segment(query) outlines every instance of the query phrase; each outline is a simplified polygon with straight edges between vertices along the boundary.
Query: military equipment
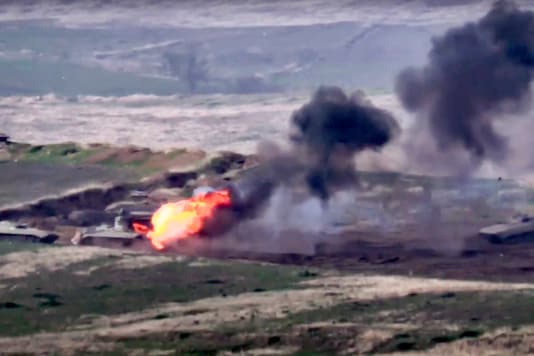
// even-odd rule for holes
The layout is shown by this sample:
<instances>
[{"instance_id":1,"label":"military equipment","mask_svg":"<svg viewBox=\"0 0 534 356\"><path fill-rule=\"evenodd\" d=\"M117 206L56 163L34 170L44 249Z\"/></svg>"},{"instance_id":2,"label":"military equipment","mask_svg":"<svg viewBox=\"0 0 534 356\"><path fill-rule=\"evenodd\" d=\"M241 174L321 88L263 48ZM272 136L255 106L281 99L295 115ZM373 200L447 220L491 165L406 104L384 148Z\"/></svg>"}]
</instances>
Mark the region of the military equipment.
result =
<instances>
[{"instance_id":1,"label":"military equipment","mask_svg":"<svg viewBox=\"0 0 534 356\"><path fill-rule=\"evenodd\" d=\"M479 231L480 235L486 238L491 242L496 243L501 243L516 237L520 236L524 236L530 234L534 234L534 218L527 216L523 216L509 223L497 224L483 228Z\"/></svg>"},{"instance_id":2,"label":"military equipment","mask_svg":"<svg viewBox=\"0 0 534 356\"><path fill-rule=\"evenodd\" d=\"M25 224L15 223L7 221L0 221L0 238L5 238L9 239L18 240L41 243L46 243L50 244L55 242L59 236L55 233L34 228L29 227Z\"/></svg>"},{"instance_id":3,"label":"military equipment","mask_svg":"<svg viewBox=\"0 0 534 356\"><path fill-rule=\"evenodd\" d=\"M132 231L128 231L122 228L122 226L117 226L112 227L105 225L87 228L78 231L71 241L74 245L98 245L122 247L129 247L135 244L144 244L145 240L142 235Z\"/></svg>"},{"instance_id":4,"label":"military equipment","mask_svg":"<svg viewBox=\"0 0 534 356\"><path fill-rule=\"evenodd\" d=\"M0 143L9 144L10 142L10 136L4 133L0 132Z\"/></svg>"},{"instance_id":5,"label":"military equipment","mask_svg":"<svg viewBox=\"0 0 534 356\"><path fill-rule=\"evenodd\" d=\"M148 198L148 194L146 191L140 190L134 190L130 192L129 196L132 200L141 201L145 200Z\"/></svg>"},{"instance_id":6,"label":"military equipment","mask_svg":"<svg viewBox=\"0 0 534 356\"><path fill-rule=\"evenodd\" d=\"M131 229L134 223L138 223L142 224L146 226L151 226L151 220L152 216L157 209L156 207L151 208L144 206L146 207L134 207L122 210L119 214L122 218L124 222L124 226Z\"/></svg>"}]
</instances>

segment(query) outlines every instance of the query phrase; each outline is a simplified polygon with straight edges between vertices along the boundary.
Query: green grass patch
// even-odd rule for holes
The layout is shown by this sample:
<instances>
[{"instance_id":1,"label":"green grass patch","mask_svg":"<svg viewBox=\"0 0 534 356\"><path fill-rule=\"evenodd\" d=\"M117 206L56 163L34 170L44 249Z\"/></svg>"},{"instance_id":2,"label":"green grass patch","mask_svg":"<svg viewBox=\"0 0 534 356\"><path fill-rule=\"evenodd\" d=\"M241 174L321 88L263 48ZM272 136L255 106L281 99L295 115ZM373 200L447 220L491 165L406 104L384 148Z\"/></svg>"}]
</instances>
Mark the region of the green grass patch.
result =
<instances>
[{"instance_id":1,"label":"green grass patch","mask_svg":"<svg viewBox=\"0 0 534 356\"><path fill-rule=\"evenodd\" d=\"M97 148L83 147L75 143L62 143L58 144L54 144L38 146L14 146L13 151L19 160L46 163L55 163L78 164L82 163L92 155L98 152L102 148Z\"/></svg>"},{"instance_id":2,"label":"green grass patch","mask_svg":"<svg viewBox=\"0 0 534 356\"><path fill-rule=\"evenodd\" d=\"M216 355L223 351L229 351L238 352L248 350L253 344L253 340L234 336L217 335L212 333L196 334L192 334L185 332L167 334L164 338L155 337L125 340L121 342L122 348L131 351L138 350L149 351L158 350L173 351L173 354L186 355Z\"/></svg>"},{"instance_id":3,"label":"green grass patch","mask_svg":"<svg viewBox=\"0 0 534 356\"><path fill-rule=\"evenodd\" d=\"M512 327L534 324L534 314L525 311L534 309L534 290L525 291L448 293L440 295L425 294L370 302L357 302L342 304L329 308L323 308L295 314L290 314L284 322L286 326L291 326L327 320L333 320L339 322L354 322L366 324L378 323L415 323L423 321L443 321L444 325L451 324L464 326L468 328L486 330L505 326Z\"/></svg>"},{"instance_id":4,"label":"green grass patch","mask_svg":"<svg viewBox=\"0 0 534 356\"><path fill-rule=\"evenodd\" d=\"M285 318L270 320L248 320L218 327L215 331L220 335L235 336L243 333L275 335L284 335L279 345L295 345L302 348L298 355L315 354L335 354L349 345L359 333L373 327L380 328L387 324L424 325L424 327L408 329L375 346L371 353L382 353L418 350L426 350L438 344L452 342L466 338L476 338L499 327L515 327L534 324L534 315L529 312L534 306L534 291L501 291L497 292L475 292L415 295L406 297L362 302L354 302L295 313L288 310ZM259 337L255 342L257 347L265 346ZM320 327L312 326L318 322L329 322Z\"/></svg>"},{"instance_id":5,"label":"green grass patch","mask_svg":"<svg viewBox=\"0 0 534 356\"><path fill-rule=\"evenodd\" d=\"M113 147L106 145L92 145L86 146L69 142L64 143L43 145L34 145L18 143L11 144L8 148L13 160L51 164L83 165L84 164L98 165L112 168L125 169L137 175L142 176L160 172L168 169L167 163L188 152L187 149L182 148L173 150L168 152L154 152L147 150L141 155L138 154L133 160L124 161L124 153L120 147L117 147L115 153Z\"/></svg>"},{"instance_id":6,"label":"green grass patch","mask_svg":"<svg viewBox=\"0 0 534 356\"><path fill-rule=\"evenodd\" d=\"M431 329L420 330L416 330L404 333L397 334L392 338L376 346L375 349L370 352L373 353L384 353L399 352L419 350L426 350L438 344L452 342L467 338L476 338L482 335L483 331L476 329L464 329L457 331L448 331L441 329Z\"/></svg>"},{"instance_id":7,"label":"green grass patch","mask_svg":"<svg viewBox=\"0 0 534 356\"><path fill-rule=\"evenodd\" d=\"M246 292L252 292L259 289L272 290L298 287L294 284L303 278L299 276L300 269L288 267L242 263L226 263L209 266L190 267L187 262L171 262L139 269L121 269L103 266L118 259L117 257L103 257L92 261L70 266L64 270L49 272L44 270L27 277L5 282L18 287L3 291L0 297L0 303L12 303L21 304L20 308L0 308L0 335L18 335L43 331L61 331L78 322L81 315L110 315L141 310L157 304L171 302L186 302L202 298L217 296L227 297ZM94 266L102 267L88 275L75 275L75 271L85 271Z\"/></svg>"},{"instance_id":8,"label":"green grass patch","mask_svg":"<svg viewBox=\"0 0 534 356\"><path fill-rule=\"evenodd\" d=\"M342 323L353 323L367 326L390 324L425 325L425 327L400 333L375 348L371 353L381 353L416 350L425 350L441 343L451 342L465 338L476 338L489 331L502 327L514 328L524 325L534 325L534 314L530 313L534 306L534 291L500 291L498 292L482 292L448 293L440 295L420 295L369 302L358 302L342 304L337 306L288 315L287 319L280 321L272 321L271 329L278 327L279 331L288 330L297 325L303 325L323 321L330 321ZM453 331L447 326L458 326L459 330Z\"/></svg>"},{"instance_id":9,"label":"green grass patch","mask_svg":"<svg viewBox=\"0 0 534 356\"><path fill-rule=\"evenodd\" d=\"M0 256L11 253L15 252L26 251L35 251L42 247L50 248L50 245L46 245L38 243L34 243L19 241L4 239L0 239ZM0 266L2 265L2 261L0 259Z\"/></svg>"},{"instance_id":10,"label":"green grass patch","mask_svg":"<svg viewBox=\"0 0 534 356\"><path fill-rule=\"evenodd\" d=\"M520 291L476 292L411 295L406 297L369 301L357 301L297 313L287 310L285 318L271 320L249 319L222 325L209 331L192 332L181 330L116 341L116 348L112 354L122 355L137 351L163 350L180 354L211 355L223 351L244 352L254 348L296 346L302 350L294 355L311 355L334 354L348 347L361 332L381 325L396 324L415 325L374 346L370 353L399 352L417 350L426 350L438 344L452 342L467 338L476 338L498 327L515 327L534 324L534 315L529 312L534 306L534 290ZM109 315L142 310L153 305L168 302L186 302L212 296L229 297L242 293L300 287L297 282L317 275L301 268L236 262L223 262L192 267L190 260L133 270L121 270L110 267L103 267L87 276L74 275L73 272L96 266L104 266L110 262L124 257L104 257L72 266L65 270L51 273L43 273L14 281L19 287L4 293L0 302L0 329L2 335L19 335L42 331L60 331L80 322L80 315ZM154 316L154 320L163 320L174 316L162 313ZM319 327L309 325L316 322L331 322Z\"/></svg>"}]
</instances>

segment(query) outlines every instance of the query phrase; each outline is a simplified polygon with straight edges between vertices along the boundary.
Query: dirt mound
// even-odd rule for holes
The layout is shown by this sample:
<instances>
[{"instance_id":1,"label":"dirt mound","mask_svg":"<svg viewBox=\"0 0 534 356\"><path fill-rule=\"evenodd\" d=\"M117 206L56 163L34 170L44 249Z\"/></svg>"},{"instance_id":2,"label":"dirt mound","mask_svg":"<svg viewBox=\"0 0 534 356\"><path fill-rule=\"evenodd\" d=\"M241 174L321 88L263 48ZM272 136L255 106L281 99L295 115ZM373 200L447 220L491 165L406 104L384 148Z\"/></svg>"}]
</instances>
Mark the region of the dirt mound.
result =
<instances>
[{"instance_id":1,"label":"dirt mound","mask_svg":"<svg viewBox=\"0 0 534 356\"><path fill-rule=\"evenodd\" d=\"M90 157L101 163L108 159L128 165L142 158L144 167L156 167L159 163L163 167L169 168L176 163L180 166L194 161L195 165L184 168L165 171L138 181L131 179L122 182L91 185L74 189L54 195L41 198L29 203L3 208L0 212L0 220L12 220L53 218L56 223L69 224L78 226L103 223L112 220L112 214L107 219L101 218L107 214L104 209L114 203L125 201L133 191L145 191L150 192L160 189L183 189L183 194L187 196L198 184L208 184L221 185L230 178L222 178L230 172L238 172L250 162L246 156L230 152L222 152L208 157L202 152L185 152L167 160L165 154L153 153L149 149L125 148L105 148L99 153ZM56 166L50 165L48 169L53 171Z\"/></svg>"}]
</instances>

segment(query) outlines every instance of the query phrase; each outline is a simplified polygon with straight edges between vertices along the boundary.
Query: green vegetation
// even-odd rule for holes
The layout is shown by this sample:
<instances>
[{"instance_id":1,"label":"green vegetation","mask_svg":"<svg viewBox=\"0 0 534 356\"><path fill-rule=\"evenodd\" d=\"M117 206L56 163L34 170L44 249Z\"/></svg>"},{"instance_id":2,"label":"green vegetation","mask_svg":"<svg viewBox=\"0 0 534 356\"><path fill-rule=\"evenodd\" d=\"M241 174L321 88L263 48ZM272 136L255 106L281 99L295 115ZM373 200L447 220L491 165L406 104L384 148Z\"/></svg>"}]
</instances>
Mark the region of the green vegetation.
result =
<instances>
[{"instance_id":1,"label":"green vegetation","mask_svg":"<svg viewBox=\"0 0 534 356\"><path fill-rule=\"evenodd\" d=\"M34 251L45 246L42 244L36 243L32 244L27 242L23 242L6 240L0 240L0 256L10 253L14 252L23 251ZM0 260L0 268L2 264Z\"/></svg>"},{"instance_id":2,"label":"green vegetation","mask_svg":"<svg viewBox=\"0 0 534 356\"><path fill-rule=\"evenodd\" d=\"M506 326L511 327L534 324L534 315L528 313L534 306L533 292L529 291L519 292L484 292L435 295L430 294L364 302L353 302L326 308L296 313L288 313L286 318L267 321L263 320L249 320L224 326L211 331L197 332L189 332L179 331L162 335L150 335L145 338L125 339L120 341L116 347L124 354L131 349L156 350L173 350L177 352L190 352L194 354L211 355L224 350L236 352L265 347L280 347L294 345L300 345L301 350L294 355L321 355L334 354L340 350L345 350L355 338L363 332L375 328L384 328L384 325L406 325L406 331L392 332L392 336L375 345L370 353L379 353L426 350L438 344L452 342L466 338L476 338L499 327ZM318 322L323 322L322 326L313 326Z\"/></svg>"},{"instance_id":3,"label":"green vegetation","mask_svg":"<svg viewBox=\"0 0 534 356\"><path fill-rule=\"evenodd\" d=\"M379 330L383 332L381 338L368 343L367 352L376 353L416 350L426 350L438 344L483 336L500 327L514 328L534 324L534 314L527 312L534 308L534 290L515 291L442 293L438 294L413 294L405 297L344 302L340 304L303 311L283 310L279 318L266 320L256 316L254 312L238 319L217 322L211 329L182 329L148 332L143 337L135 334L118 338L101 335L96 337L95 342L113 343L114 347L111 354L126 355L139 350L165 350L181 354L210 355L223 351L238 352L268 347L272 348L299 347L298 355L332 354L351 347L356 339L366 337L364 333ZM75 326L91 329L98 328L99 323L91 323L99 317L146 310L154 306L169 303L185 303L209 297L231 298L242 293L259 293L276 290L305 288L299 281L320 277L320 271L295 267L232 261L199 261L193 258L186 258L138 268L119 268L120 263L132 262L135 266L135 254L109 255L103 254L90 260L70 265L65 269L53 271L43 269L21 278L1 280L2 284L17 287L0 289L0 336L6 337L44 332L60 332L70 330ZM162 310L151 315L145 315L142 320L175 320L183 315L200 317L207 311L200 306L180 311ZM0 253L18 251L19 247L1 243Z\"/></svg>"},{"instance_id":4,"label":"green vegetation","mask_svg":"<svg viewBox=\"0 0 534 356\"><path fill-rule=\"evenodd\" d=\"M1 292L0 305L17 306L10 308L0 308L0 335L18 335L41 331L61 331L76 323L84 315L111 315L142 310L151 306L168 302L185 302L213 296L229 296L247 292L295 287L295 283L301 279L297 268L246 263L218 263L214 265L189 266L189 261L181 262L170 262L140 269L121 269L113 266L121 257L110 256L72 265L68 269L51 272L43 271L20 279L4 281L18 287ZM95 267L93 272L87 275L79 274L88 270ZM165 314L158 317L165 318Z\"/></svg>"},{"instance_id":5,"label":"green vegetation","mask_svg":"<svg viewBox=\"0 0 534 356\"><path fill-rule=\"evenodd\" d=\"M299 313L291 314L283 321L271 321L269 328L281 333L292 329L296 326L328 321L332 323L332 328L311 330L316 333L325 337L336 325L345 323L371 327L375 325L421 325L397 334L372 350L378 353L414 350L425 350L439 343L451 342L464 338L474 338L500 327L515 327L534 324L534 314L526 312L534 308L534 291L500 292L480 292L446 293L439 295L426 294L368 302L353 302ZM324 351L334 351L326 345ZM451 325L459 329L451 329Z\"/></svg>"},{"instance_id":6,"label":"green vegetation","mask_svg":"<svg viewBox=\"0 0 534 356\"><path fill-rule=\"evenodd\" d=\"M337 305L331 308L326 308L290 315L286 321L286 326L311 323L319 321L330 320L341 323L348 322L354 322L371 325L373 323L391 323L408 324L427 323L449 325L453 324L472 329L487 330L505 326L520 326L534 323L534 314L524 312L534 307L534 291L515 291L513 292L481 292L447 293L439 295L426 294L368 302L359 302Z\"/></svg>"},{"instance_id":7,"label":"green vegetation","mask_svg":"<svg viewBox=\"0 0 534 356\"><path fill-rule=\"evenodd\" d=\"M406 333L395 334L394 337L381 344L373 351L381 353L405 351L418 350L424 350L441 343L453 342L465 338L475 338L480 336L484 333L477 329L464 329L457 331L450 331L437 328L436 329L416 330Z\"/></svg>"},{"instance_id":8,"label":"green vegetation","mask_svg":"<svg viewBox=\"0 0 534 356\"><path fill-rule=\"evenodd\" d=\"M60 163L77 164L82 163L92 155L98 152L102 148L93 148L89 147L85 148L75 143L62 143L58 144L52 144L44 146L40 145L36 146L30 146L22 144L15 144L13 148L10 148L11 152L16 155L18 159L25 161L31 161L49 163Z\"/></svg>"},{"instance_id":9,"label":"green vegetation","mask_svg":"<svg viewBox=\"0 0 534 356\"><path fill-rule=\"evenodd\" d=\"M84 164L99 165L116 168L124 168L143 175L154 173L168 169L174 162L186 156L189 152L186 148L175 149L168 152L155 152L145 148L133 147L114 147L107 145L100 144L88 145L83 145L70 142L45 145L32 145L21 143L14 143L8 146L9 153L11 154L11 160L45 163L76 165ZM191 159L199 162L202 160L193 157Z\"/></svg>"}]
</instances>

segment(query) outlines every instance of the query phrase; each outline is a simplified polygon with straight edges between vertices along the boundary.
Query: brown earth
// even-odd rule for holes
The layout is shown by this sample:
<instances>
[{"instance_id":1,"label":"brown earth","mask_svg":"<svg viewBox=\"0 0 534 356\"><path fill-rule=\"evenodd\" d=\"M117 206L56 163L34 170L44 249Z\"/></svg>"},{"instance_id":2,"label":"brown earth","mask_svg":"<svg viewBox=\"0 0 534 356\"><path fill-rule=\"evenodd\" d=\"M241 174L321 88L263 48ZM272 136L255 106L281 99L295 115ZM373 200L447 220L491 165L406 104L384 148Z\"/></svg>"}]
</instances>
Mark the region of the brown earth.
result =
<instances>
[{"instance_id":1,"label":"brown earth","mask_svg":"<svg viewBox=\"0 0 534 356\"><path fill-rule=\"evenodd\" d=\"M523 283L534 283L534 242L526 238L509 243L493 244L478 236L467 237L464 248L450 253L439 249L423 248L417 246L418 240L409 243L366 241L361 236L348 233L337 237L338 242L323 243L314 254L286 253L265 253L254 251L254 247L247 251L232 250L231 245L225 248L213 247L208 243L195 250L177 248L178 253L184 253L221 259L246 259L288 265L298 265L361 273L375 273L387 275L400 275L452 279Z\"/></svg>"},{"instance_id":2,"label":"brown earth","mask_svg":"<svg viewBox=\"0 0 534 356\"><path fill-rule=\"evenodd\" d=\"M148 256L136 253L92 247L83 248L70 246L8 253L4 258L6 262L0 270L0 282L17 282L18 287L7 283L0 287L0 296L34 309L0 308L0 314L10 319L3 322L12 327L27 320L14 318L14 313L23 313L37 330L16 333L4 329L0 334L0 348L4 354L39 354L48 353L71 355L87 352L115 351L119 354L129 354L134 350L119 349L127 345L142 354L160 349L180 351L204 350L210 354L293 354L299 350L328 350L343 354L385 353L402 349L402 340L409 341L419 333L428 331L435 341L414 340L420 346L410 349L434 353L433 344L437 344L436 355L447 351L490 351L492 334L499 340L498 349L503 351L507 340L514 351L529 350L527 344L532 338L532 329L527 326L517 329L497 328L485 320L486 335L463 317L456 319L463 310L464 298L475 298L487 303L486 298L498 298L504 307L515 313L522 313L513 303L516 297L528 306L528 299L534 284L504 283L437 279L394 275L386 276L315 269L310 270L253 263L220 261L156 255ZM163 287L162 292L183 290L182 299L172 300L157 291ZM230 290L241 279L252 284L227 295L222 289ZM139 302L135 297L144 293L152 293L156 301ZM35 298L52 298L57 304L36 304ZM506 324L506 311L497 312L499 325ZM195 295L194 288L207 288L208 295ZM457 336L458 341L445 339L446 345L439 345L439 338ZM289 279L289 284L276 285L276 277ZM125 299L138 305L121 307L121 302ZM268 273L269 281L261 281L262 273ZM101 306L91 303L94 298L100 298ZM479 315L480 310L473 310L471 315ZM439 310L448 305L444 313Z\"/></svg>"}]
</instances>

